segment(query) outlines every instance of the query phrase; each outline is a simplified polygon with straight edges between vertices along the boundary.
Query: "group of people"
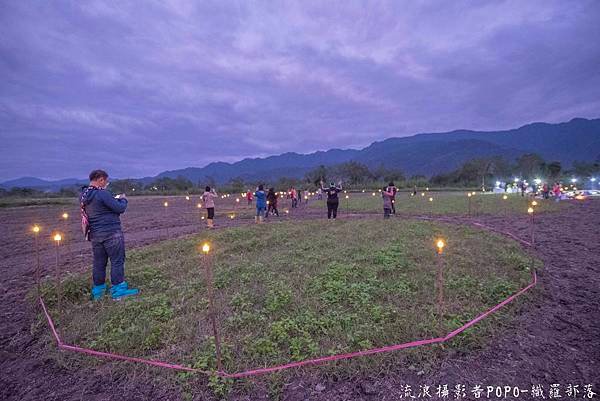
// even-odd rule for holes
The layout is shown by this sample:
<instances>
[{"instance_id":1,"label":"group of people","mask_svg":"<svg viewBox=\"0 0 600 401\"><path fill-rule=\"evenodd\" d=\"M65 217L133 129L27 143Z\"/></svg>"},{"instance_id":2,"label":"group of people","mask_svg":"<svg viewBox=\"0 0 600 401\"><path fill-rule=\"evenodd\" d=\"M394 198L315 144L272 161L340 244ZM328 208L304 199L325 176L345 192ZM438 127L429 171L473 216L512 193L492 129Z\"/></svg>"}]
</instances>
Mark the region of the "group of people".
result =
<instances>
[{"instance_id":1,"label":"group of people","mask_svg":"<svg viewBox=\"0 0 600 401\"><path fill-rule=\"evenodd\" d=\"M279 216L278 203L279 195L272 186L267 192L262 184L256 188L254 193L247 191L246 196L248 206L255 200L256 206L255 222L260 223L271 215ZM324 187L322 181L316 194L321 194L326 196L327 213L327 219L336 219L339 206L339 194L343 189L340 181L337 185L332 181L328 187ZM384 218L388 219L392 214L396 214L395 203L395 199L398 189L391 181L387 186L382 188L381 192L383 200ZM214 227L214 199L218 196L214 190L207 186L202 197L207 213L207 225L210 229ZM287 191L287 198L292 200L292 208L296 208L302 197L301 192L292 187ZM305 189L304 194L305 201L308 200L309 192Z\"/></svg>"},{"instance_id":2,"label":"group of people","mask_svg":"<svg viewBox=\"0 0 600 401\"><path fill-rule=\"evenodd\" d=\"M92 299L99 300L109 291L106 285L106 268L109 258L111 262L111 283L110 294L113 299L119 299L140 293L137 289L129 288L124 276L125 244L119 216L127 209L127 198L124 193L114 196L106 189L109 184L108 174L102 170L95 170L90 173L90 184L84 187L80 196L80 204L83 232L86 240L91 241L93 256L93 275ZM256 203L255 222L260 223L270 215L279 216L278 205L279 194L271 187L267 192L262 184L256 188L255 192L247 191L246 196L249 206L255 199ZM336 219L339 205L339 194L342 190L341 181L337 185L332 181L328 187L324 187L322 180L317 194L326 195L327 215L328 219ZM384 218L389 219L391 215L396 213L395 198L399 189L391 182L381 189L383 204ZM207 214L207 227L214 228L215 199L219 196L214 188L207 185L201 199ZM561 185L556 181L551 190L547 183L541 187L542 196L547 199L551 191L558 202L561 196ZM296 207L302 195L293 186L287 193L292 202L292 207ZM308 199L308 191L304 192L305 199Z\"/></svg>"}]
</instances>

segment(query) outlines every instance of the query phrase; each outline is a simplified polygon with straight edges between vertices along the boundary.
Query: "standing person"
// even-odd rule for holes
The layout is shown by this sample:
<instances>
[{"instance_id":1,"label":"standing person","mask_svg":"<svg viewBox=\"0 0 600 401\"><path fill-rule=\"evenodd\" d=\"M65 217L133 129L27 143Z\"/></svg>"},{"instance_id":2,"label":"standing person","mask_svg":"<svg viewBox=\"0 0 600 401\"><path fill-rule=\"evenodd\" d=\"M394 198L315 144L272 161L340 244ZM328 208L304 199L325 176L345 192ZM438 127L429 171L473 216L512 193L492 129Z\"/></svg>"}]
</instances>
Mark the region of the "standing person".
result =
<instances>
[{"instance_id":1,"label":"standing person","mask_svg":"<svg viewBox=\"0 0 600 401\"><path fill-rule=\"evenodd\" d=\"M253 198L252 193L249 189L246 194L247 204L248 206L251 205Z\"/></svg>"},{"instance_id":2,"label":"standing person","mask_svg":"<svg viewBox=\"0 0 600 401\"><path fill-rule=\"evenodd\" d=\"M560 201L561 193L560 183L556 181L553 187L553 192L555 199L556 203Z\"/></svg>"},{"instance_id":3,"label":"standing person","mask_svg":"<svg viewBox=\"0 0 600 401\"><path fill-rule=\"evenodd\" d=\"M309 192L306 188L304 191L304 195L305 203L308 203Z\"/></svg>"},{"instance_id":4,"label":"standing person","mask_svg":"<svg viewBox=\"0 0 600 401\"><path fill-rule=\"evenodd\" d=\"M317 198L318 200L322 200L322 190L323 189L319 188L317 190Z\"/></svg>"},{"instance_id":5,"label":"standing person","mask_svg":"<svg viewBox=\"0 0 600 401\"><path fill-rule=\"evenodd\" d=\"M205 186L205 191L202 196L202 200L207 211L207 227L212 229L214 226L214 210L215 206L214 199L218 196L215 190L209 186Z\"/></svg>"},{"instance_id":6,"label":"standing person","mask_svg":"<svg viewBox=\"0 0 600 401\"><path fill-rule=\"evenodd\" d=\"M277 216L279 217L278 208L277 210L278 197L277 193L274 190L274 188L270 188L268 192L266 197L267 201L267 209L266 216L264 217L268 217L270 213L272 213Z\"/></svg>"},{"instance_id":7,"label":"standing person","mask_svg":"<svg viewBox=\"0 0 600 401\"><path fill-rule=\"evenodd\" d=\"M339 202L338 193L342 191L341 184L337 186L332 182L327 190L322 188L322 190L327 196L327 201L328 219L336 219Z\"/></svg>"},{"instance_id":8,"label":"standing person","mask_svg":"<svg viewBox=\"0 0 600 401\"><path fill-rule=\"evenodd\" d=\"M255 223L262 223L265 214L266 206L266 195L264 191L264 187L261 183L257 188L255 193L253 194L256 199L256 210Z\"/></svg>"},{"instance_id":9,"label":"standing person","mask_svg":"<svg viewBox=\"0 0 600 401\"><path fill-rule=\"evenodd\" d=\"M113 300L117 300L140 293L138 289L128 288L128 284L124 279L125 245L120 219L120 215L125 212L128 202L125 194L114 196L106 189L109 184L108 175L104 170L94 170L89 175L90 184L84 187L79 199L81 211L82 225L86 240L91 241L93 254L93 284L91 295L93 300L100 300L106 294L106 268L109 258L111 263L111 285L110 292Z\"/></svg>"},{"instance_id":10,"label":"standing person","mask_svg":"<svg viewBox=\"0 0 600 401\"><path fill-rule=\"evenodd\" d=\"M298 188L296 192L297 194L298 203L302 203L302 192L301 188Z\"/></svg>"},{"instance_id":11,"label":"standing person","mask_svg":"<svg viewBox=\"0 0 600 401\"><path fill-rule=\"evenodd\" d=\"M526 186L524 181L521 181L520 186L521 191L521 195L523 198L526 191Z\"/></svg>"},{"instance_id":12,"label":"standing person","mask_svg":"<svg viewBox=\"0 0 600 401\"><path fill-rule=\"evenodd\" d=\"M292 202L292 208L296 208L298 200L297 199L297 195L298 195L296 190L295 187L292 187L290 193L292 194L290 194Z\"/></svg>"},{"instance_id":13,"label":"standing person","mask_svg":"<svg viewBox=\"0 0 600 401\"><path fill-rule=\"evenodd\" d=\"M390 185L392 186L384 187L382 190L383 205L384 213L384 219L389 219L391 213L393 208L393 203L394 195L395 195L392 189L394 185Z\"/></svg>"},{"instance_id":14,"label":"standing person","mask_svg":"<svg viewBox=\"0 0 600 401\"><path fill-rule=\"evenodd\" d=\"M542 187L543 198L546 199L550 198L549 197L549 186L547 182L544 182L543 186Z\"/></svg>"},{"instance_id":15,"label":"standing person","mask_svg":"<svg viewBox=\"0 0 600 401\"><path fill-rule=\"evenodd\" d=\"M393 181L389 182L388 186L386 190L389 192L392 192L391 203L391 208L392 214L396 215L395 204L395 197L397 192L397 188L395 186Z\"/></svg>"}]
</instances>

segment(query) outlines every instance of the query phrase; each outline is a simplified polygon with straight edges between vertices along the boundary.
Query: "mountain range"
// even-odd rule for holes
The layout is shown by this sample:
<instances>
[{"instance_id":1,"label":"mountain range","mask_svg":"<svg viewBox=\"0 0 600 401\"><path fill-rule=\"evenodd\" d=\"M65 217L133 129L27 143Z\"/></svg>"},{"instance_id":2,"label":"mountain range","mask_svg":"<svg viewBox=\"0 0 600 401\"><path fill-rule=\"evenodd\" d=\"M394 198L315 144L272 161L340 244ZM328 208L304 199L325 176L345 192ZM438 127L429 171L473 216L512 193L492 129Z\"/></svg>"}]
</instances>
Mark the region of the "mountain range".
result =
<instances>
[{"instance_id":1,"label":"mountain range","mask_svg":"<svg viewBox=\"0 0 600 401\"><path fill-rule=\"evenodd\" d=\"M460 130L443 133L424 133L406 137L398 137L376 142L362 149L334 149L307 154L289 153L263 158L249 158L233 163L215 162L202 167L191 167L163 172L153 177L146 177L138 179L146 184L160 177L176 178L181 175L195 183L211 178L218 183L224 183L238 176L246 181L273 180L282 177L301 177L310 170L320 165L328 166L349 161L356 161L371 167L383 166L387 168L400 169L408 176L415 175L429 176L454 170L467 160L480 157L503 156L510 161L525 153L535 153L548 161L559 161L567 168L575 161L600 161L600 119L575 118L567 122L555 124L543 123L532 123L515 129L499 131L482 131ZM56 181L47 181L32 177L24 177L0 184L2 188L25 187L52 190L79 183L85 183L86 179L67 179Z\"/></svg>"}]
</instances>

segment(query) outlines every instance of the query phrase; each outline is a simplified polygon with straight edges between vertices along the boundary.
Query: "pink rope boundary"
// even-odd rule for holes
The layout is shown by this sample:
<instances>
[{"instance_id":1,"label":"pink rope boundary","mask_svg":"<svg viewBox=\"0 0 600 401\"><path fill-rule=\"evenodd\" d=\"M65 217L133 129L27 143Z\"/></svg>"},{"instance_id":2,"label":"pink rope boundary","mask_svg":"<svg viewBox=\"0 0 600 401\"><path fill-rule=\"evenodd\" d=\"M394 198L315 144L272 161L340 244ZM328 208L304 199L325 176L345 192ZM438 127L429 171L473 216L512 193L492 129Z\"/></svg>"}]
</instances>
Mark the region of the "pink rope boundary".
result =
<instances>
[{"instance_id":1,"label":"pink rope boundary","mask_svg":"<svg viewBox=\"0 0 600 401\"><path fill-rule=\"evenodd\" d=\"M254 369L233 373L229 373L221 371L212 372L150 359L146 359L99 351L63 343L48 312L42 297L38 298L51 331L57 343L59 349L85 354L93 356L138 363L175 370L219 376L225 378L241 378L260 375L308 365L315 365L328 362L394 351L426 345L446 342L509 303L538 284L536 270L532 270L532 280L528 285L498 304L479 315L465 324L442 337L419 340L349 353L338 354L268 367ZM527 241L523 240L510 233L498 230L481 223L471 222L470 224L506 235L525 245L532 245ZM440 220L452 223L452 220L423 218L423 220Z\"/></svg>"}]
</instances>

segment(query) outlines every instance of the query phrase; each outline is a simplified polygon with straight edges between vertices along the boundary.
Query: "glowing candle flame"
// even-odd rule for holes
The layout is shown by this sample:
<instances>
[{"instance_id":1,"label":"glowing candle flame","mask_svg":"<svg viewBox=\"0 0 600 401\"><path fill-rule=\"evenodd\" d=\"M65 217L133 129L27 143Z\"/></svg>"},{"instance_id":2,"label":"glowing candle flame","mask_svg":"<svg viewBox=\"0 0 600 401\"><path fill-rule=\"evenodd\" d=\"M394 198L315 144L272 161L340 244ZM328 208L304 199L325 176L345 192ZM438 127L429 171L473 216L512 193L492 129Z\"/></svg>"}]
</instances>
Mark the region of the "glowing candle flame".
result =
<instances>
[{"instance_id":1,"label":"glowing candle flame","mask_svg":"<svg viewBox=\"0 0 600 401\"><path fill-rule=\"evenodd\" d=\"M62 239L62 237L60 233L56 233L53 238L55 240L53 241L60 242Z\"/></svg>"},{"instance_id":2,"label":"glowing candle flame","mask_svg":"<svg viewBox=\"0 0 600 401\"><path fill-rule=\"evenodd\" d=\"M164 207L168 207L168 202L164 202Z\"/></svg>"},{"instance_id":3,"label":"glowing candle flame","mask_svg":"<svg viewBox=\"0 0 600 401\"><path fill-rule=\"evenodd\" d=\"M210 245L208 243L204 243L202 246L202 252L206 254L208 254L210 250Z\"/></svg>"},{"instance_id":4,"label":"glowing candle flame","mask_svg":"<svg viewBox=\"0 0 600 401\"><path fill-rule=\"evenodd\" d=\"M441 254L445 245L445 243L442 239L438 239L436 243L437 249L439 254Z\"/></svg>"},{"instance_id":5,"label":"glowing candle flame","mask_svg":"<svg viewBox=\"0 0 600 401\"><path fill-rule=\"evenodd\" d=\"M529 207L527 211L530 215L531 214L534 212L534 209L531 207Z\"/></svg>"},{"instance_id":6,"label":"glowing candle flame","mask_svg":"<svg viewBox=\"0 0 600 401\"><path fill-rule=\"evenodd\" d=\"M433 198L431 196L429 199L429 202L433 202Z\"/></svg>"},{"instance_id":7,"label":"glowing candle flame","mask_svg":"<svg viewBox=\"0 0 600 401\"><path fill-rule=\"evenodd\" d=\"M38 225L34 225L32 229L33 232L37 234L38 233L40 232L40 227Z\"/></svg>"},{"instance_id":8,"label":"glowing candle flame","mask_svg":"<svg viewBox=\"0 0 600 401\"><path fill-rule=\"evenodd\" d=\"M67 214L66 212L62 214L62 218L64 219L68 219L69 216L68 213Z\"/></svg>"},{"instance_id":9,"label":"glowing candle flame","mask_svg":"<svg viewBox=\"0 0 600 401\"><path fill-rule=\"evenodd\" d=\"M537 204L537 201L534 200L531 204L533 206L537 206L538 202Z\"/></svg>"},{"instance_id":10,"label":"glowing candle flame","mask_svg":"<svg viewBox=\"0 0 600 401\"><path fill-rule=\"evenodd\" d=\"M506 200L508 198L507 195L503 195L503 199Z\"/></svg>"},{"instance_id":11,"label":"glowing candle flame","mask_svg":"<svg viewBox=\"0 0 600 401\"><path fill-rule=\"evenodd\" d=\"M189 198L191 197L187 196L184 198L189 201L191 199Z\"/></svg>"}]
</instances>

